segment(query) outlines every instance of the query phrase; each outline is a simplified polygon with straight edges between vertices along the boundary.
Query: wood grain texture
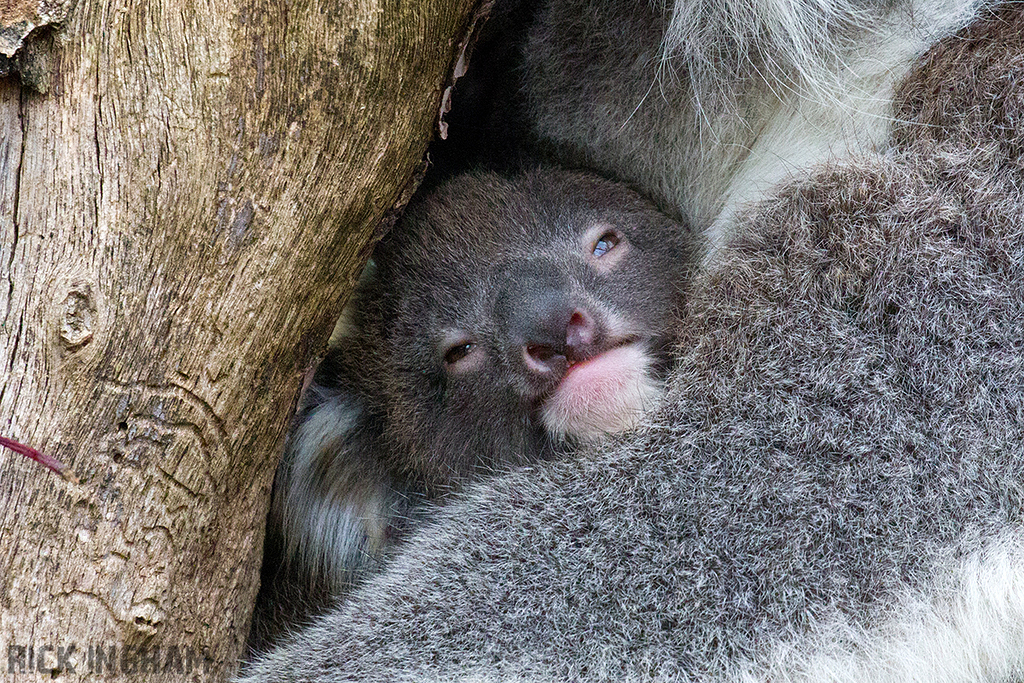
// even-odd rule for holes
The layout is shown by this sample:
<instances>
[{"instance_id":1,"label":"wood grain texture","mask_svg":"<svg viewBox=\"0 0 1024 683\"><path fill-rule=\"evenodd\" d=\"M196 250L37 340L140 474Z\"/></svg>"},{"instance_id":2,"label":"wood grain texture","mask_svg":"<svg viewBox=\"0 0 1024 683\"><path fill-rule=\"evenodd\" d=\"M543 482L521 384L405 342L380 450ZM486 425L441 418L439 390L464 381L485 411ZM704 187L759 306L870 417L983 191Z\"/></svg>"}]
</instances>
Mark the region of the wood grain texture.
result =
<instances>
[{"instance_id":1,"label":"wood grain texture","mask_svg":"<svg viewBox=\"0 0 1024 683\"><path fill-rule=\"evenodd\" d=\"M170 665L172 674L191 648L209 658L206 670L197 664L188 680L221 680L231 671L242 647L257 583L265 512L279 445L305 368L323 346L379 226L413 179L435 127L441 96L469 22L472 0L386 0L206 3L201 0L88 0L78 3L50 47L50 93L38 95L7 81L0 83L0 432L63 460L80 481L72 484L18 455L0 452L0 651L28 667L86 672L97 665L95 647L116 647L115 669L125 680Z\"/></svg>"}]
</instances>

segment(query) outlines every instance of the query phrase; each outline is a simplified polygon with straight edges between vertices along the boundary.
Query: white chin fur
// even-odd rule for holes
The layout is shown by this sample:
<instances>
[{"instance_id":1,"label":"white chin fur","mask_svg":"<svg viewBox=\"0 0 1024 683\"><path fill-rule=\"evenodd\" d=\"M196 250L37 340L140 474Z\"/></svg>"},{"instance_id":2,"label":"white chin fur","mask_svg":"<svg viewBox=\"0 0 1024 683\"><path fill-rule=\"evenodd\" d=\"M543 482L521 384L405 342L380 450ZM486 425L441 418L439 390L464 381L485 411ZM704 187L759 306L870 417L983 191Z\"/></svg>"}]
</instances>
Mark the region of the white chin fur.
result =
<instances>
[{"instance_id":1,"label":"white chin fur","mask_svg":"<svg viewBox=\"0 0 1024 683\"><path fill-rule=\"evenodd\" d=\"M573 368L543 406L542 420L549 433L591 441L606 435L627 430L637 425L642 416L656 405L663 393L663 388L651 376L652 357L638 344L631 344L610 350Z\"/></svg>"}]
</instances>

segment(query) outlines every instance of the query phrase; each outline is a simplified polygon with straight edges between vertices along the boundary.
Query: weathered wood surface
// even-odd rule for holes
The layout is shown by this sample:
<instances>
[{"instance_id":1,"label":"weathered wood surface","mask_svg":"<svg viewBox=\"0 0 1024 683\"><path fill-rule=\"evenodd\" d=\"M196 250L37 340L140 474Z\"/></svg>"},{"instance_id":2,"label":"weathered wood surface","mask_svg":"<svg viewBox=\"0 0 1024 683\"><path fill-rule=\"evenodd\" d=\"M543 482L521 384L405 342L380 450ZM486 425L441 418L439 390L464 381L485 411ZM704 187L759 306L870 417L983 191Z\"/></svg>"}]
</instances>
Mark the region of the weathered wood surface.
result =
<instances>
[{"instance_id":1,"label":"weathered wood surface","mask_svg":"<svg viewBox=\"0 0 1024 683\"><path fill-rule=\"evenodd\" d=\"M186 670L189 651L202 651L211 663L175 680L221 680L231 670L243 644L257 581L266 506L278 448L304 369L323 345L375 231L414 176L436 123L443 90L469 23L473 0L388 0L206 3L193 0L82 0L45 43L50 91L39 95L9 80L0 82L0 433L60 458L80 481L74 484L7 450L0 457L0 654L27 668L95 670L97 647L116 648L115 670L127 681L154 669Z\"/></svg>"},{"instance_id":2,"label":"weathered wood surface","mask_svg":"<svg viewBox=\"0 0 1024 683\"><path fill-rule=\"evenodd\" d=\"M17 51L23 47L25 39L34 31L43 27L55 25L64 22L72 5L72 0L6 0L0 7L0 55L9 58L13 57Z\"/></svg>"}]
</instances>

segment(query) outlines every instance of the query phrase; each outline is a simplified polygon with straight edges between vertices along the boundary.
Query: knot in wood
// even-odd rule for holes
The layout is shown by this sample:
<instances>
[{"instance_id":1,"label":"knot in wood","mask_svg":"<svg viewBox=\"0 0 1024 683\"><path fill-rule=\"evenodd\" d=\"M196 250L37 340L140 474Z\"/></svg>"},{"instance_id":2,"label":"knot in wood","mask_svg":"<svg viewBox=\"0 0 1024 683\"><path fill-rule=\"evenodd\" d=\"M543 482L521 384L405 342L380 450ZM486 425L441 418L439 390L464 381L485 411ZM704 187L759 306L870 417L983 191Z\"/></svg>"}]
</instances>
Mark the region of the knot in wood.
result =
<instances>
[{"instance_id":1,"label":"knot in wood","mask_svg":"<svg viewBox=\"0 0 1024 683\"><path fill-rule=\"evenodd\" d=\"M74 290L69 293L63 303L60 325L60 337L65 346L71 349L83 346L92 339L95 314L95 306L91 298L89 289L85 287L84 291Z\"/></svg>"}]
</instances>

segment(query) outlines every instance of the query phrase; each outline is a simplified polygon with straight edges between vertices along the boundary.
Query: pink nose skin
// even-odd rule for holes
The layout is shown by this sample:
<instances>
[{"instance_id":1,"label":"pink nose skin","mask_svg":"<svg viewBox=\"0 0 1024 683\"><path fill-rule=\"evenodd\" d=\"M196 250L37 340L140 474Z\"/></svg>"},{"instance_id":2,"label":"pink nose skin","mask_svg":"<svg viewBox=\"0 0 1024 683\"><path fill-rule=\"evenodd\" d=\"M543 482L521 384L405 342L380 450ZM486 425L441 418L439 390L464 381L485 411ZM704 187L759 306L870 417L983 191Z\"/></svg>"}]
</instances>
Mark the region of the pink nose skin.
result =
<instances>
[{"instance_id":1,"label":"pink nose skin","mask_svg":"<svg viewBox=\"0 0 1024 683\"><path fill-rule=\"evenodd\" d=\"M590 346L594 342L596 334L595 324L592 318L580 310L576 310L571 317L567 327L566 338L566 346L570 349L574 351Z\"/></svg>"},{"instance_id":2,"label":"pink nose skin","mask_svg":"<svg viewBox=\"0 0 1024 683\"><path fill-rule=\"evenodd\" d=\"M542 344L528 344L524 350L524 356L528 367L534 372L544 374L555 372L564 373L572 363L577 362L593 344L597 337L597 326L593 318L583 311L576 309L572 314L566 327L564 349Z\"/></svg>"}]
</instances>

